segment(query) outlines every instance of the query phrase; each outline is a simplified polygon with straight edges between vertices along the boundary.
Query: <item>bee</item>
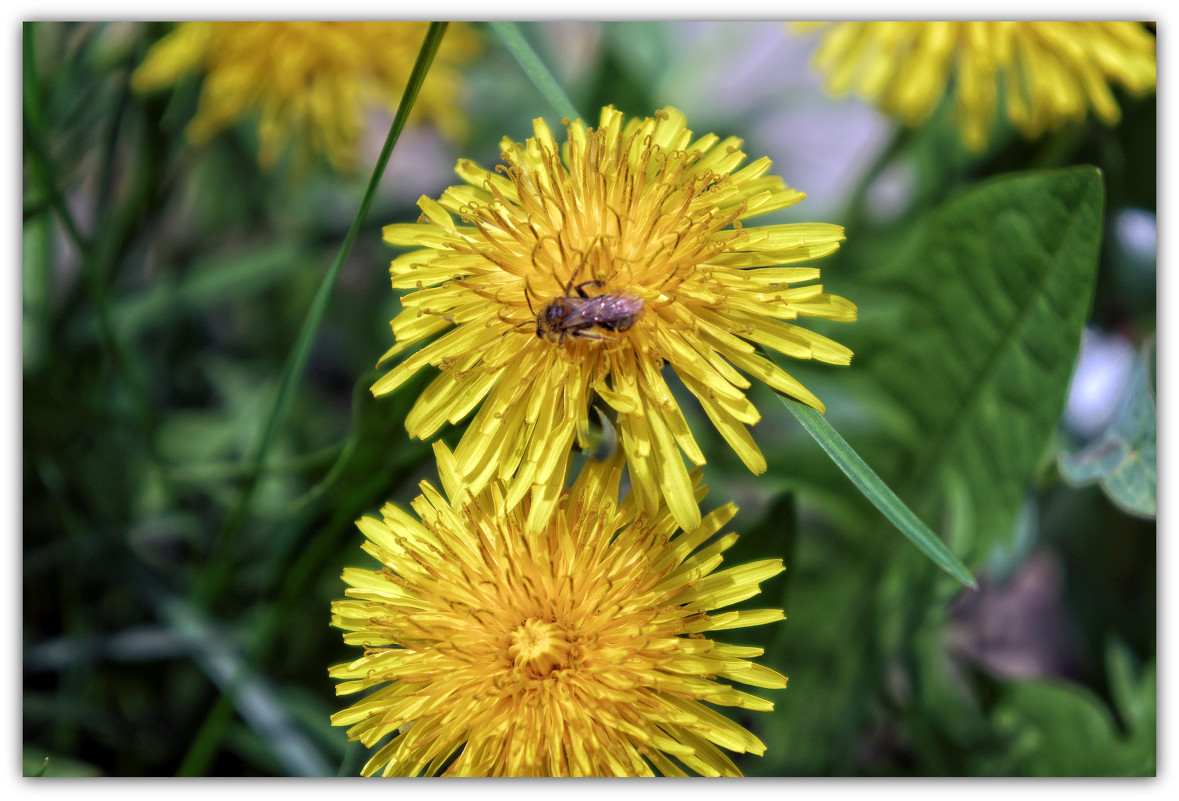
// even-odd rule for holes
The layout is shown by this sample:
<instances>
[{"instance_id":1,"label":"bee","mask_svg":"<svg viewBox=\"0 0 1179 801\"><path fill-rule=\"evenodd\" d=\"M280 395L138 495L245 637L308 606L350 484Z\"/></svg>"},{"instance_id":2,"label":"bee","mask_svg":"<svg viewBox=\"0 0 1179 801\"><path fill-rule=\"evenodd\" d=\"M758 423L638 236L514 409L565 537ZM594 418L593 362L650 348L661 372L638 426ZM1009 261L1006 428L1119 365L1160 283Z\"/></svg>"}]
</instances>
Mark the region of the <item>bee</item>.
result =
<instances>
[{"instance_id":1,"label":"bee","mask_svg":"<svg viewBox=\"0 0 1179 801\"><path fill-rule=\"evenodd\" d=\"M615 339L604 332L623 332L632 327L642 314L644 306L642 298L628 292L605 293L597 296L589 296L583 288L590 286L602 286L604 282L597 280L587 281L574 285L572 278L565 288L565 294L554 299L545 305L536 316L536 336L559 345L563 343L566 336L595 341L607 341Z\"/></svg>"}]
</instances>

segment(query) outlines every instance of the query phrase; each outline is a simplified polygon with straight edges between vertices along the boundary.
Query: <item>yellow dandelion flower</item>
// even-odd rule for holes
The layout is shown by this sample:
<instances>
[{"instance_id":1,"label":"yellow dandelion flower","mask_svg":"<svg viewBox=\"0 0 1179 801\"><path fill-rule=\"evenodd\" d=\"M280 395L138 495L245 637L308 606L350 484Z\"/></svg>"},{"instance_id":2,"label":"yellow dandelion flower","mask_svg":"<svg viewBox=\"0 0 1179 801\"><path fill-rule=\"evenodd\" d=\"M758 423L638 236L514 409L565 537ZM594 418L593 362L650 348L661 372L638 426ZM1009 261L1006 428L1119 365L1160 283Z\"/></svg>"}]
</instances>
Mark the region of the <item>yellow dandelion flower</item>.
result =
<instances>
[{"instance_id":1,"label":"yellow dandelion flower","mask_svg":"<svg viewBox=\"0 0 1179 801\"><path fill-rule=\"evenodd\" d=\"M782 620L781 610L712 612L757 595L760 583L784 570L777 558L716 571L737 535L730 533L701 548L737 511L731 504L712 512L692 531L679 531L666 508L651 518L639 514L632 495L618 503L621 461L589 462L541 532L529 531L522 508L509 509L504 484L494 481L475 498L464 486L451 453L435 445L445 497L426 481L413 505L416 517L390 504L382 510L383 520L366 517L357 523L367 539L363 548L383 565L382 570L346 569L347 599L333 603L332 625L345 630L344 642L366 648L362 658L329 668L340 695L379 688L332 718L333 725L350 726L348 737L370 747L390 736L363 768L363 775L542 776L620 776L740 774L723 749L762 755L766 748L758 738L707 704L769 711L773 703L725 684L722 679L765 688L785 688L785 676L749 661L764 649L723 644L708 638L707 633ZM698 498L706 494L697 470L691 483Z\"/></svg>"},{"instance_id":2,"label":"yellow dandelion flower","mask_svg":"<svg viewBox=\"0 0 1179 801\"><path fill-rule=\"evenodd\" d=\"M367 109L397 107L429 24L424 22L270 22L184 22L153 46L131 79L136 91L146 92L172 85L188 73L199 71L206 74L198 112L187 128L187 135L194 143L203 143L241 117L258 115L261 165L269 169L289 142L296 142L304 159L312 152L323 152L337 170L351 169ZM431 118L449 135L459 135L465 123L457 108L459 76L455 65L474 53L477 44L473 33L456 24L447 30L413 110L418 118Z\"/></svg>"},{"instance_id":3,"label":"yellow dandelion flower","mask_svg":"<svg viewBox=\"0 0 1179 801\"><path fill-rule=\"evenodd\" d=\"M1084 119L1090 107L1105 124L1115 123L1121 115L1110 86L1120 86L1138 96L1154 89L1156 80L1156 39L1143 25L1133 22L1031 22L1021 21L915 22L883 22L801 23L800 28L825 26L813 62L828 75L828 89L837 96L852 90L912 127L927 118L946 93L950 91L966 147L977 152L985 148L1001 97L1009 120L1025 137L1034 138L1065 123Z\"/></svg>"},{"instance_id":4,"label":"yellow dandelion flower","mask_svg":"<svg viewBox=\"0 0 1179 801\"><path fill-rule=\"evenodd\" d=\"M455 450L462 479L476 493L493 477L508 481L508 506L532 494L530 529L546 524L563 486L572 447L589 445L589 406L595 396L612 408L641 511L650 514L664 501L682 528L694 529L701 519L681 452L696 466L706 461L661 370L670 367L751 471L764 472L765 460L746 427L761 418L745 394L750 376L822 410L821 401L779 367L756 352L754 342L798 358L847 365L850 350L791 321L802 316L854 320L855 305L822 289L818 268L804 263L834 252L844 237L840 225L812 222L743 227L746 219L794 204L805 196L769 173L767 157L742 167L741 139L707 135L694 140L680 111L668 107L651 118L624 120L622 113L606 106L598 129L567 121L567 142L559 146L543 119L534 120L535 135L522 145L506 138L500 143L505 166L492 172L460 159L456 172L467 184L451 187L436 201L423 196L419 223L387 226L386 242L419 248L392 261L392 287L411 291L391 326L398 342L382 360L447 331L406 359L373 385L375 395L391 392L428 363L442 371L417 401L405 423L411 436L430 437L446 423L457 423L481 405Z\"/></svg>"}]
</instances>

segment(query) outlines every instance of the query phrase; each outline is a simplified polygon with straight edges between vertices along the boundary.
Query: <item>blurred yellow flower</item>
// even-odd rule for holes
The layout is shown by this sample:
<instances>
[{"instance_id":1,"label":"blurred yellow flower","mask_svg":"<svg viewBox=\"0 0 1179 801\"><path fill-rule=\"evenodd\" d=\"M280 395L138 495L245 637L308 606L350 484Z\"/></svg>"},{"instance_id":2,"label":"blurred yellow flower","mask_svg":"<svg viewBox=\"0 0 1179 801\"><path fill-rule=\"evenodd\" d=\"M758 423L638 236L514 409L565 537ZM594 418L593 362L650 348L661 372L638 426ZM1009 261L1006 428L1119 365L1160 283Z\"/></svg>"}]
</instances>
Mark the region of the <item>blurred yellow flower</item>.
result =
<instances>
[{"instance_id":1,"label":"blurred yellow flower","mask_svg":"<svg viewBox=\"0 0 1179 801\"><path fill-rule=\"evenodd\" d=\"M522 145L506 138L500 143L504 165L492 172L460 159L456 172L468 184L448 188L438 201L422 197L419 223L387 226L384 239L392 244L420 247L392 261L392 287L413 291L402 299L403 310L391 323L397 342L381 361L450 329L395 367L372 387L376 395L392 391L428 363L443 371L419 398L405 422L411 435L426 438L482 405L455 449L462 481L477 492L493 477L508 481L508 508L532 491L530 529L545 525L563 488L572 447L589 445L589 408L595 394L613 410L641 512L651 514L664 501L682 528L693 529L701 520L681 452L696 466L706 462L661 371L669 365L743 461L755 474L765 470L765 459L745 427L761 418L744 393L751 383L739 370L821 410L821 401L780 368L755 352L752 341L794 357L847 365L851 351L788 320L807 316L853 321L857 308L816 283L818 267L797 265L833 253L844 236L838 224L798 223L743 227L741 221L795 204L805 196L768 172L770 160L764 157L742 168L741 139L707 135L694 140L682 113L672 107L628 122L612 107L604 108L596 131L577 121L566 124L568 142L558 145L543 119L534 120L535 135Z\"/></svg>"},{"instance_id":2,"label":"blurred yellow flower","mask_svg":"<svg viewBox=\"0 0 1179 801\"><path fill-rule=\"evenodd\" d=\"M911 127L925 120L946 93L951 93L966 147L977 152L985 148L1001 98L1009 120L1025 137L1033 138L1064 123L1083 119L1089 108L1107 125L1116 122L1121 115L1110 86L1120 86L1136 96L1154 90L1156 79L1156 39L1142 24L1134 22L1034 22L1018 21L940 22L869 22L799 23L797 29L806 30L822 26L822 38L814 57L815 66L827 74L827 89L837 96L852 90Z\"/></svg>"},{"instance_id":3,"label":"blurred yellow flower","mask_svg":"<svg viewBox=\"0 0 1179 801\"><path fill-rule=\"evenodd\" d=\"M773 703L718 681L724 679L764 688L785 688L785 676L752 662L764 649L723 644L706 637L707 633L782 620L780 610L711 612L757 595L760 583L784 570L778 558L715 571L738 535L729 533L700 549L737 511L731 504L708 514L697 529L679 533L666 508L649 517L637 514L633 496L618 502L622 460L590 461L539 533L527 530L523 511L505 506L506 487L494 481L475 498L465 489L451 453L435 445L445 497L426 481L413 507L418 519L393 505L383 507L383 520L367 517L357 523L367 539L363 548L383 565L380 570L345 569L348 600L334 602L332 624L346 631L345 642L365 647L364 657L329 668L340 695L380 688L331 718L334 725L349 726L348 737L370 747L392 734L362 769L363 775L540 776L600 776L687 775L684 769L705 775L741 775L720 748L762 755L766 747L754 735L703 703L769 711ZM697 470L691 484L700 499L705 493Z\"/></svg>"},{"instance_id":4,"label":"blurred yellow flower","mask_svg":"<svg viewBox=\"0 0 1179 801\"><path fill-rule=\"evenodd\" d=\"M286 145L294 141L303 159L311 153L324 153L337 170L351 170L366 111L375 107L394 111L404 90L428 26L428 22L183 22L152 47L132 77L132 86L142 93L174 84L188 73L200 71L206 74L198 112L186 130L191 141L204 142L243 116L258 115L261 166L271 168ZM471 56L478 48L474 34L456 23L448 28L414 107L416 118L429 117L450 135L459 135L465 124L457 105L459 75L455 65Z\"/></svg>"}]
</instances>

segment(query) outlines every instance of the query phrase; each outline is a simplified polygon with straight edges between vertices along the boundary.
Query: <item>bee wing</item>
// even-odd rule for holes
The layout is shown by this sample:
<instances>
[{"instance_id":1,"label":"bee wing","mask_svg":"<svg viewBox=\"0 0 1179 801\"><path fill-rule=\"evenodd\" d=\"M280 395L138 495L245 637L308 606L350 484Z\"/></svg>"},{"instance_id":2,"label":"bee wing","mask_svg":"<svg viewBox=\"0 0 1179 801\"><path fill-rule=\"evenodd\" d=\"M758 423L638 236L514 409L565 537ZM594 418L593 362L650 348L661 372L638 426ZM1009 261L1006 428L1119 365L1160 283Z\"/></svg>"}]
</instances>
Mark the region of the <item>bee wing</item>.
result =
<instances>
[{"instance_id":1,"label":"bee wing","mask_svg":"<svg viewBox=\"0 0 1179 801\"><path fill-rule=\"evenodd\" d=\"M599 319L601 298L596 297L590 298L566 297L565 302L569 308L569 312L560 322L560 328L567 330L596 325Z\"/></svg>"},{"instance_id":2,"label":"bee wing","mask_svg":"<svg viewBox=\"0 0 1179 801\"><path fill-rule=\"evenodd\" d=\"M635 314L642 309L642 300L636 296L626 293L600 295L590 298L566 298L572 309L562 322L562 328L607 324Z\"/></svg>"}]
</instances>

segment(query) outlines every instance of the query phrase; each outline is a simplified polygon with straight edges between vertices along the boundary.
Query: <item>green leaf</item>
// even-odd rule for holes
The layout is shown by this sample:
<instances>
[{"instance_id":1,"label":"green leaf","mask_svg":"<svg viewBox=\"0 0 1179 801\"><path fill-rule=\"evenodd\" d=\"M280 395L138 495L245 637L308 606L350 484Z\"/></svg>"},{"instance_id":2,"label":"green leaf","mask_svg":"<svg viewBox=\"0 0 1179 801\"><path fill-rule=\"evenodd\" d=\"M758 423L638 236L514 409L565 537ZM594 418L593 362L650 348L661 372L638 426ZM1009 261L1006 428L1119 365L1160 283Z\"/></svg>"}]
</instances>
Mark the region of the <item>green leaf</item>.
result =
<instances>
[{"instance_id":1,"label":"green leaf","mask_svg":"<svg viewBox=\"0 0 1179 801\"><path fill-rule=\"evenodd\" d=\"M882 281L887 299L882 309L863 308L865 325L876 313L888 327L863 349L861 368L870 372L880 393L874 401L882 418L904 423L892 429L892 449L902 455L889 473L899 494L928 520L948 513L949 542L970 561L1010 538L1016 515L1061 414L1094 286L1099 251L1104 191L1100 172L1091 166L1063 170L1018 174L987 181L934 211L907 237Z\"/></svg>"},{"instance_id":2,"label":"green leaf","mask_svg":"<svg viewBox=\"0 0 1179 801\"><path fill-rule=\"evenodd\" d=\"M870 501L920 550L942 569L967 586L976 587L976 582L968 569L932 531L916 516L856 453L823 416L814 408L780 394L780 399L860 491Z\"/></svg>"},{"instance_id":3,"label":"green leaf","mask_svg":"<svg viewBox=\"0 0 1179 801\"><path fill-rule=\"evenodd\" d=\"M1153 746L1157 720L1157 676L1154 661L1140 669L1134 666L1135 659L1129 648L1117 638L1108 642L1106 649L1106 660L1111 692L1117 712L1130 730L1137 736L1148 737Z\"/></svg>"},{"instance_id":4,"label":"green leaf","mask_svg":"<svg viewBox=\"0 0 1179 801\"><path fill-rule=\"evenodd\" d=\"M1007 687L993 714L997 729L1011 739L1011 752L1019 775L1044 776L1154 776L1156 769L1155 669L1152 662L1134 687L1121 687L1121 692L1130 696L1149 713L1137 717L1127 716L1128 732L1120 732L1107 705L1083 686L1056 680L1019 681ZM1127 676L1115 677L1116 682L1128 682ZM1110 659L1116 659L1114 648Z\"/></svg>"},{"instance_id":5,"label":"green leaf","mask_svg":"<svg viewBox=\"0 0 1179 801\"><path fill-rule=\"evenodd\" d=\"M875 683L881 670L878 649L871 635L871 613L875 608L882 561L865 549L849 548L843 539L808 523L798 526L798 545L793 553L783 544L771 544L786 561L787 571L765 593L782 592L778 602L769 593L750 602L757 606L783 608L787 620L764 628L773 639L765 655L757 660L790 676L787 689L765 693L776 705L773 715L751 716L755 732L770 746L765 756L741 766L748 773L763 776L804 775L856 775L858 751L847 744L860 742L880 696ZM765 536L771 520L789 507L775 504L762 524L751 527L741 540ZM790 525L781 516L779 526Z\"/></svg>"},{"instance_id":6,"label":"green leaf","mask_svg":"<svg viewBox=\"0 0 1179 801\"><path fill-rule=\"evenodd\" d=\"M196 607L179 597L160 597L157 602L160 613L173 633L191 644L195 662L233 705L241 718L265 745L277 765L291 776L331 776L326 759L314 742L290 720L290 709L280 701L280 687L272 677L250 669L246 656L234 647L222 631ZM220 731L215 727L206 727L193 739L189 754L200 754L220 741ZM201 763L190 756L180 768L183 775L196 775L192 768Z\"/></svg>"},{"instance_id":7,"label":"green leaf","mask_svg":"<svg viewBox=\"0 0 1179 801\"><path fill-rule=\"evenodd\" d=\"M1060 453L1058 463L1063 478L1069 483L1080 486L1098 481L1111 500L1128 513L1154 519L1157 512L1157 474L1156 407L1149 379L1153 348L1148 347L1140 356L1121 411L1117 419L1101 437L1078 453Z\"/></svg>"}]
</instances>

